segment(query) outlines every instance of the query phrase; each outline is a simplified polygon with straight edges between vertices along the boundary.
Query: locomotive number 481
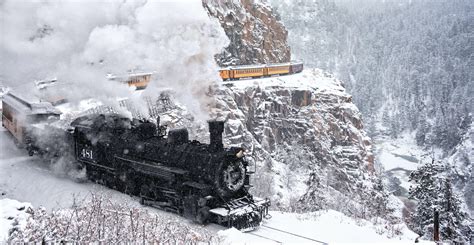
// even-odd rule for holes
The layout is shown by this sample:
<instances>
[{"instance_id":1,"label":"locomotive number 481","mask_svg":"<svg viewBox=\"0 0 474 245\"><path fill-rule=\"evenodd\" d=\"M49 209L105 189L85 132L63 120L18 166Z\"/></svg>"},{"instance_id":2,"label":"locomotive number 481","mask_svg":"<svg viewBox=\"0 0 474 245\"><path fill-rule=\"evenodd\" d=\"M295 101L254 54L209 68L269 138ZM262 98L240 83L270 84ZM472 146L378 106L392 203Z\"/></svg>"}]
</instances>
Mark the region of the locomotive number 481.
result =
<instances>
[{"instance_id":1,"label":"locomotive number 481","mask_svg":"<svg viewBox=\"0 0 474 245\"><path fill-rule=\"evenodd\" d=\"M93 151L91 149L83 148L80 154L80 157L83 159L89 160L93 160L94 159L93 156Z\"/></svg>"}]
</instances>

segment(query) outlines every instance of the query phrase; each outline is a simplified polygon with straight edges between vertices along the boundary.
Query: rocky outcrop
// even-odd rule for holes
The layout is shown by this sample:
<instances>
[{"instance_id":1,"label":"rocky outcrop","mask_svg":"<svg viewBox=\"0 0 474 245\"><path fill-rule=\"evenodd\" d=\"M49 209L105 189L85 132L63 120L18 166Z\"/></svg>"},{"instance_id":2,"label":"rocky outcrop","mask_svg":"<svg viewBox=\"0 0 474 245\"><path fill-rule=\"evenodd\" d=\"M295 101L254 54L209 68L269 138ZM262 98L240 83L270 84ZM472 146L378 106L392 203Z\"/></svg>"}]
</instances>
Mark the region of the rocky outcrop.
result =
<instances>
[{"instance_id":1,"label":"rocky outcrop","mask_svg":"<svg viewBox=\"0 0 474 245\"><path fill-rule=\"evenodd\" d=\"M230 41L229 46L220 54L215 57L220 66L273 63L286 62L290 61L290 49L287 40L288 33L283 24L277 20L276 16L269 5L258 0L234 0L230 1L212 0L203 0L203 4L209 15L219 20L219 21Z\"/></svg>"},{"instance_id":2,"label":"rocky outcrop","mask_svg":"<svg viewBox=\"0 0 474 245\"><path fill-rule=\"evenodd\" d=\"M333 77L318 70L309 70L296 75L264 79L236 81L216 90L218 104L211 114L219 118L226 118L225 140L226 145L242 146L247 149L247 153L257 164L257 173L254 179L255 186L254 193L260 196L271 196L273 203L284 209L313 210L328 207L349 213L362 210L359 205L367 205L367 210L380 207L386 201L381 185L373 170L373 159L371 142L364 131L360 113L340 82Z\"/></svg>"}]
</instances>

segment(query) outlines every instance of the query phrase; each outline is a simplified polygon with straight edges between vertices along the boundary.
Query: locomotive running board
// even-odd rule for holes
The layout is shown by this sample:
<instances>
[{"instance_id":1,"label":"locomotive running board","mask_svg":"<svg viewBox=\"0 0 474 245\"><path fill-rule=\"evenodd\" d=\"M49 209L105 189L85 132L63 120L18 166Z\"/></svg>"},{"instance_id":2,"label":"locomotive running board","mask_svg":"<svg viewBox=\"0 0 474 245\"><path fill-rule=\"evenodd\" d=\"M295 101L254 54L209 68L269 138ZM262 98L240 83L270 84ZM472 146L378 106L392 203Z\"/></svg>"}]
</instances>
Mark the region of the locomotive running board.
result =
<instances>
[{"instance_id":1,"label":"locomotive running board","mask_svg":"<svg viewBox=\"0 0 474 245\"><path fill-rule=\"evenodd\" d=\"M227 203L226 207L215 208L208 211L216 216L218 218L216 219L217 223L229 228L234 227L242 231L251 231L257 229L260 225L263 219L270 217L268 214L268 209L270 205L270 201L267 197L265 199L254 197L252 201L247 198L244 198L233 200Z\"/></svg>"}]
</instances>

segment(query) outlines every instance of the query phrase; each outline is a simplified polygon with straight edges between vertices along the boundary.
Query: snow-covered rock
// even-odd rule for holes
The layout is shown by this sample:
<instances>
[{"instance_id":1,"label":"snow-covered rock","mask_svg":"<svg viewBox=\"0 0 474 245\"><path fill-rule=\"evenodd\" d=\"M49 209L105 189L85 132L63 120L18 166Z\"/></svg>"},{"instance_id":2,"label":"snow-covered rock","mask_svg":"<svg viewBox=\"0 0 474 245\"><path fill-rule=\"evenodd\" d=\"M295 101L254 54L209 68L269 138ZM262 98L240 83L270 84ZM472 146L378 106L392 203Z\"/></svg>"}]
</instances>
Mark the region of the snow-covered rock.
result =
<instances>
[{"instance_id":1,"label":"snow-covered rock","mask_svg":"<svg viewBox=\"0 0 474 245\"><path fill-rule=\"evenodd\" d=\"M272 10L271 6L264 1L260 0L235 0L231 1L211 0L203 0L203 5L207 10L209 15L217 19L220 23L230 41L229 46L220 54L216 56L217 62L221 65L234 65L264 63L269 63L288 62L290 59L290 49L287 40L288 33L285 27L277 18L276 13Z\"/></svg>"},{"instance_id":2,"label":"snow-covered rock","mask_svg":"<svg viewBox=\"0 0 474 245\"><path fill-rule=\"evenodd\" d=\"M2 198L4 199L0 199L0 244L2 241L6 241L9 236L9 234L15 231L23 229L26 226L27 220L30 217L32 208L31 204L27 203L23 203L18 201L7 198ZM2 192L2 197L4 194Z\"/></svg>"}]
</instances>

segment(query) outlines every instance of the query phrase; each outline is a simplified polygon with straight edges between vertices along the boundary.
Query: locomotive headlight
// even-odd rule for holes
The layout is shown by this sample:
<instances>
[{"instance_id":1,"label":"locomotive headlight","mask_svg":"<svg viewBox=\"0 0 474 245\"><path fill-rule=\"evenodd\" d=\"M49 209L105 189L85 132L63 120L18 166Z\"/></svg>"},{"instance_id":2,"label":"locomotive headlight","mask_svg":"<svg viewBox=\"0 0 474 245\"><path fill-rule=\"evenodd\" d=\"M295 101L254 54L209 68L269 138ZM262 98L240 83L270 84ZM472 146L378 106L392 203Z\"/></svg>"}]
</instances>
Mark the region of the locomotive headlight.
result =
<instances>
[{"instance_id":1,"label":"locomotive headlight","mask_svg":"<svg viewBox=\"0 0 474 245\"><path fill-rule=\"evenodd\" d=\"M238 158L242 158L244 156L244 152L245 151L241 150L237 153L236 154L237 159Z\"/></svg>"}]
</instances>

